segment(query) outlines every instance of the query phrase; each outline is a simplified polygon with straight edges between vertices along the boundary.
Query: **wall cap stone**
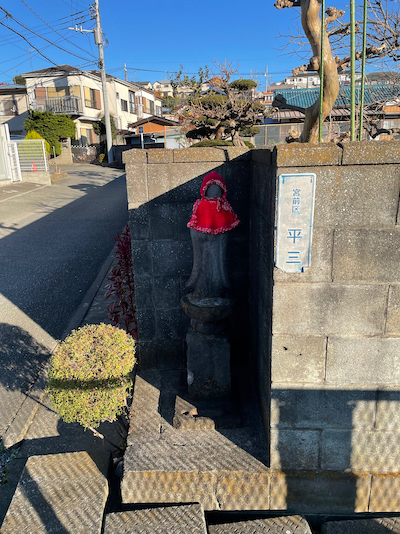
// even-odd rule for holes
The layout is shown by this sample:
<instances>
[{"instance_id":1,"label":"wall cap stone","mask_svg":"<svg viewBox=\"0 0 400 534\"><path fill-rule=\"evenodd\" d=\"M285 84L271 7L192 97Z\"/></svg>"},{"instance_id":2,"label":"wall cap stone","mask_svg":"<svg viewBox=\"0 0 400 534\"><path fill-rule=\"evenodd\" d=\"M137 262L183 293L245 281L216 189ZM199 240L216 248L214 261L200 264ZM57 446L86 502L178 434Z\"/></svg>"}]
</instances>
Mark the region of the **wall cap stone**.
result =
<instances>
[{"instance_id":1,"label":"wall cap stone","mask_svg":"<svg viewBox=\"0 0 400 534\"><path fill-rule=\"evenodd\" d=\"M303 143L292 143L284 145L278 145L274 147L272 159L273 163L278 167L307 167L336 165L340 164L341 150L336 144L332 143L317 144Z\"/></svg>"},{"instance_id":2,"label":"wall cap stone","mask_svg":"<svg viewBox=\"0 0 400 534\"><path fill-rule=\"evenodd\" d=\"M138 163L147 163L147 150L137 149L133 149L125 151L122 154L122 159L123 163L127 164Z\"/></svg>"},{"instance_id":3,"label":"wall cap stone","mask_svg":"<svg viewBox=\"0 0 400 534\"><path fill-rule=\"evenodd\" d=\"M361 142L357 141L342 143L343 154L342 165L352 165L381 164L383 165L400 163L400 141L390 140L384 140L380 141L365 141Z\"/></svg>"},{"instance_id":4,"label":"wall cap stone","mask_svg":"<svg viewBox=\"0 0 400 534\"><path fill-rule=\"evenodd\" d=\"M147 151L147 155L148 163L151 164L168 163L172 163L173 161L173 150L169 149L152 149Z\"/></svg>"},{"instance_id":5,"label":"wall cap stone","mask_svg":"<svg viewBox=\"0 0 400 534\"><path fill-rule=\"evenodd\" d=\"M199 162L225 162L227 159L225 149L226 151L226 147L217 148L203 147L198 148L173 149L174 157L174 163Z\"/></svg>"}]
</instances>

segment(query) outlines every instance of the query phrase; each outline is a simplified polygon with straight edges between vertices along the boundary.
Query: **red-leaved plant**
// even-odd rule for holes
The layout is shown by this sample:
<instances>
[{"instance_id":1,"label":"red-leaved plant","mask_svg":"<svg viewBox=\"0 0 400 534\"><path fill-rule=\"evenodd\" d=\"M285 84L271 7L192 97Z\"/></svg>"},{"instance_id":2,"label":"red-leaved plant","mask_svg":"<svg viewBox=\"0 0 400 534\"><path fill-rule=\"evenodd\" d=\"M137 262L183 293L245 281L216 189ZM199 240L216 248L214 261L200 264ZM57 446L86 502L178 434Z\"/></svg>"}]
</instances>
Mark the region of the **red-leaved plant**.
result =
<instances>
[{"instance_id":1,"label":"red-leaved plant","mask_svg":"<svg viewBox=\"0 0 400 534\"><path fill-rule=\"evenodd\" d=\"M107 307L109 319L115 327L123 325L128 333L138 341L137 323L135 315L135 292L131 244L131 238L129 224L127 224L123 232L117 235L116 239L116 252L117 264L112 268L108 279L110 283L107 287L105 298L115 297L113 302L109 303Z\"/></svg>"}]
</instances>

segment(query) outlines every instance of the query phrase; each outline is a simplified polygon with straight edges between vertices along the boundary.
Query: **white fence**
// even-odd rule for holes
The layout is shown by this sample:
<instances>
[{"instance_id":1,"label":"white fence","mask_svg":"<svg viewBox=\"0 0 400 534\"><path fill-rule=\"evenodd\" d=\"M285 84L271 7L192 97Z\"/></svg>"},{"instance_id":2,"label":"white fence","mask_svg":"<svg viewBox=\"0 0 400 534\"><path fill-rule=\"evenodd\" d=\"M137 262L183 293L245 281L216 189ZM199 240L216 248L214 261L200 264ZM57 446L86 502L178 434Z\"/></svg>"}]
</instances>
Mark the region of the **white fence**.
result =
<instances>
[{"instance_id":1,"label":"white fence","mask_svg":"<svg viewBox=\"0 0 400 534\"><path fill-rule=\"evenodd\" d=\"M21 172L33 172L48 171L48 162L46 153L44 140L37 139L27 140L29 139L16 140L18 150L18 154Z\"/></svg>"},{"instance_id":2,"label":"white fence","mask_svg":"<svg viewBox=\"0 0 400 534\"><path fill-rule=\"evenodd\" d=\"M20 181L22 180L21 171L19 163L19 159L17 145L15 141L6 142L4 146L6 154L6 162L9 176L12 182Z\"/></svg>"}]
</instances>

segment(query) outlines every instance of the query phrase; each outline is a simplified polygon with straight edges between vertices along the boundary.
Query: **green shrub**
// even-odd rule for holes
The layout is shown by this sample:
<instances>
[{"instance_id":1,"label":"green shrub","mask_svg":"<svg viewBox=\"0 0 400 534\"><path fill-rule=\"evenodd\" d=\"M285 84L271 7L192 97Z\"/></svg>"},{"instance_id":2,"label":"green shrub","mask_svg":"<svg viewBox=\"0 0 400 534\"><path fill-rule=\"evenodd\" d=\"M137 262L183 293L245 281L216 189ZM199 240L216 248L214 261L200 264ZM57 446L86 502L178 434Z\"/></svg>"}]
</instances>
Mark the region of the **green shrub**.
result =
<instances>
[{"instance_id":1,"label":"green shrub","mask_svg":"<svg viewBox=\"0 0 400 534\"><path fill-rule=\"evenodd\" d=\"M128 389L133 385L130 375L136 361L135 354L135 340L123 330L110 325L102 324L99 325L88 325L72 332L61 344L51 359L51 363L48 375L49 380L47 389L52 405L62 419L66 422L78 422L85 428L97 428L102 421L115 421L122 412L128 395Z\"/></svg>"},{"instance_id":2,"label":"green shrub","mask_svg":"<svg viewBox=\"0 0 400 534\"><path fill-rule=\"evenodd\" d=\"M40 134L43 138L47 140L53 154L53 147L54 147L56 155L61 155L61 146L60 139L67 138L75 138L76 126L71 117L64 114L54 114L49 111L36 111L28 110L28 117L24 122L24 129L28 132L34 130Z\"/></svg>"},{"instance_id":3,"label":"green shrub","mask_svg":"<svg viewBox=\"0 0 400 534\"><path fill-rule=\"evenodd\" d=\"M105 156L107 156L103 153L99 155L98 159L100 164L102 164L104 159L105 159Z\"/></svg>"},{"instance_id":4,"label":"green shrub","mask_svg":"<svg viewBox=\"0 0 400 534\"><path fill-rule=\"evenodd\" d=\"M209 147L228 146L233 146L233 145L232 141L225 140L211 139L207 139L205 140L194 144L191 146L196 148L201 147Z\"/></svg>"},{"instance_id":5,"label":"green shrub","mask_svg":"<svg viewBox=\"0 0 400 534\"><path fill-rule=\"evenodd\" d=\"M233 142L228 140L226 140L208 139L194 144L190 146L195 148L202 147L210 147L229 146L233 146ZM250 148L255 148L253 144L245 140L243 141L247 148L252 149Z\"/></svg>"},{"instance_id":6,"label":"green shrub","mask_svg":"<svg viewBox=\"0 0 400 534\"><path fill-rule=\"evenodd\" d=\"M252 144L252 143L245 140L243 141L244 143L247 148L251 149L255 148L254 144Z\"/></svg>"}]
</instances>

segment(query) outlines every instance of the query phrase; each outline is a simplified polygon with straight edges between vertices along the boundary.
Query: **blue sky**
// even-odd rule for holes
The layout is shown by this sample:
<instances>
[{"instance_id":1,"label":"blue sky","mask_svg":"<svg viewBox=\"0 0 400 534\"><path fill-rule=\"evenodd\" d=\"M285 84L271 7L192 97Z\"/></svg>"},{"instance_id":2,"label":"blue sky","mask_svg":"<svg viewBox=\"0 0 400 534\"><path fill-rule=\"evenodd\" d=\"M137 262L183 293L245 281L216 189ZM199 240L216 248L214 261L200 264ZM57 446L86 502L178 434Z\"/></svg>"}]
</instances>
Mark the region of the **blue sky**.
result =
<instances>
[{"instance_id":1,"label":"blue sky","mask_svg":"<svg viewBox=\"0 0 400 534\"><path fill-rule=\"evenodd\" d=\"M243 1L217 2L210 0L199 2L165 1L139 2L100 0L100 8L103 30L108 43L105 53L106 69L108 73L123 79L125 63L129 80L136 81L149 80L153 82L179 70L181 64L187 74L196 73L201 66L213 67L213 60L221 61L228 60L238 67L239 75L246 78L258 76L261 88L265 89L265 72L268 67L269 82L276 82L291 74L291 70L303 62L298 57L285 54L279 50L285 43L285 39L279 37L279 33L288 33L288 27L298 24L298 12L294 8L277 10L271 1L254 0L249 4ZM85 70L97 67L97 48L94 44L93 34L83 34L68 30L69 26L81 25L85 29L92 29L95 24L91 18L89 4L84 0L0 0L0 6L10 13L15 19L8 18L2 10L0 13L0 82L9 83L16 74L59 64L68 64ZM56 47L52 43L75 54L70 54ZM33 34L18 23L22 24L39 35ZM41 37L48 39L51 43L45 41ZM42 57L38 50L47 58Z\"/></svg>"}]
</instances>

